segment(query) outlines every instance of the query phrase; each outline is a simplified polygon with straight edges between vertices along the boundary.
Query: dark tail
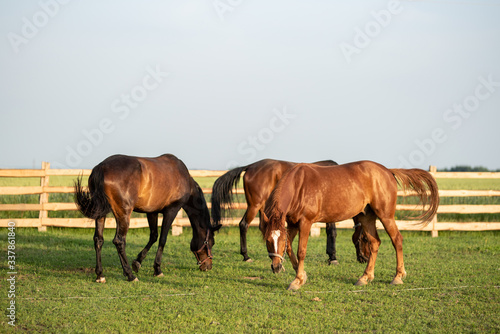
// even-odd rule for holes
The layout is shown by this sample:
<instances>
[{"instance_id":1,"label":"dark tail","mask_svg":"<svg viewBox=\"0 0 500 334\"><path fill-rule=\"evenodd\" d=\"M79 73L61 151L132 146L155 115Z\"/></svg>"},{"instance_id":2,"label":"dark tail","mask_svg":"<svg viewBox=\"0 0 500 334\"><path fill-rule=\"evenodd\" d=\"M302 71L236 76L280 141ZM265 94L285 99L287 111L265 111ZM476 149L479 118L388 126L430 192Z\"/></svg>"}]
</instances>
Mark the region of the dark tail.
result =
<instances>
[{"instance_id":1,"label":"dark tail","mask_svg":"<svg viewBox=\"0 0 500 334\"><path fill-rule=\"evenodd\" d=\"M219 225L222 219L222 215L221 211L223 211L226 216L229 210L224 208L226 206L230 207L233 202L233 188L237 187L242 172L247 170L250 165L246 166L235 168L227 172L216 180L213 186L212 190L211 205L211 209L213 224Z\"/></svg>"},{"instance_id":2,"label":"dark tail","mask_svg":"<svg viewBox=\"0 0 500 334\"><path fill-rule=\"evenodd\" d=\"M429 205L429 208L420 215L416 217L409 217L413 219L421 219L424 226L428 225L436 215L440 201L437 183L431 174L421 169L391 169L391 171L398 183L405 192L409 189L413 189L417 194L423 207Z\"/></svg>"},{"instance_id":3,"label":"dark tail","mask_svg":"<svg viewBox=\"0 0 500 334\"><path fill-rule=\"evenodd\" d=\"M93 219L98 219L106 216L111 211L111 207L104 191L104 176L102 170L98 165L93 169L88 181L89 189L88 191L83 189L82 182L82 175L77 179L74 186L75 188L75 197L74 195L75 202L80 212L86 217Z\"/></svg>"}]
</instances>

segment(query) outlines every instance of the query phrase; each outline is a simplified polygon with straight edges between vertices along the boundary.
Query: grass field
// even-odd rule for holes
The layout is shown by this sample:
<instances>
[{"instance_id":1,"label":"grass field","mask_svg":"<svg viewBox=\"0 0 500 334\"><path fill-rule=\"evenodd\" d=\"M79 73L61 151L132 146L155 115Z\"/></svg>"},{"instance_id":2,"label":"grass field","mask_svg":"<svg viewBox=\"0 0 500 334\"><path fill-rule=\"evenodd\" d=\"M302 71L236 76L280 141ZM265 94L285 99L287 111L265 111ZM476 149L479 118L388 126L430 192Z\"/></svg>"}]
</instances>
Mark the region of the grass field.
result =
<instances>
[{"instance_id":1,"label":"grass field","mask_svg":"<svg viewBox=\"0 0 500 334\"><path fill-rule=\"evenodd\" d=\"M395 272L395 253L385 231L380 233L382 242L375 270L375 280L364 288L353 285L366 266L355 261L355 252L350 239L352 230L340 230L338 237L339 266L327 266L325 250L325 231L319 238L310 238L305 266L309 280L297 293L285 290L295 275L289 261L285 262L286 272L275 275L270 271L270 261L257 228L249 228L249 251L255 262L243 263L239 254L239 234L237 228L223 228L216 236L213 271L201 273L197 268L195 258L189 251L190 229L186 228L181 236L168 238L163 260L164 278L152 277L153 252L148 255L138 276L140 282L127 282L123 276L116 250L111 241L114 231L106 229L103 253L103 263L107 284L94 283L95 256L91 229L71 229L49 228L45 234L30 228L17 228L16 233L16 326L10 327L6 315L1 318L0 332L96 333L270 333L395 332L424 333L477 332L496 333L500 332L500 232L441 232L437 239L424 232L403 232L406 269L408 273L404 286L389 285ZM148 232L145 228L129 231L127 242L127 255L133 259L147 242ZM7 229L1 229L0 249L3 253L0 266L3 273L7 272ZM1 309L7 312L7 286L2 278Z\"/></svg>"},{"instance_id":2,"label":"grass field","mask_svg":"<svg viewBox=\"0 0 500 334\"><path fill-rule=\"evenodd\" d=\"M385 232L380 231L382 242L375 270L375 280L366 287L357 287L353 285L366 266L356 262L354 248L350 240L352 230L338 230L337 249L341 264L335 267L327 266L325 250L325 230L319 238L310 238L305 267L310 279L299 292L285 291L294 276L290 263L285 262L286 272L278 275L271 274L269 259L257 228L249 228L249 252L255 263L241 262L238 229L225 227L216 236L214 268L211 272L200 272L189 249L191 231L188 227L180 237L169 236L163 259L164 278L153 278L152 264L156 245L146 259L135 283L125 282L113 240L114 230L105 230L103 262L107 284L94 283L95 253L93 249L93 229L71 229L49 228L45 234L30 228L16 228L16 326L11 328L5 315L1 320L0 332L94 333L99 332L124 333L227 333L408 332L414 333L483 332L496 333L500 331L500 231L484 232L439 232L439 238L431 238L427 232L403 232L405 260L408 276L403 286L389 286L395 272L395 253ZM500 190L500 180L438 179L440 189ZM135 229L128 232L127 252L130 262L148 241L148 229ZM500 214L457 215L440 213L438 221L500 221ZM441 198L441 204L500 204L500 197ZM39 203L39 195L0 196L0 203ZM0 178L0 186L38 186L39 178L22 179ZM0 248L4 254L0 263L1 273L7 273L7 241L8 229L0 229ZM0 218L38 218L38 212L5 212L0 212ZM6 315L9 301L7 279L1 279L4 296L0 296L0 306ZM50 177L51 187L72 185L74 177ZM50 194L49 202L73 202L73 194ZM82 217L77 211L49 212L50 217ZM210 188L216 178L197 179L202 188Z\"/></svg>"}]
</instances>

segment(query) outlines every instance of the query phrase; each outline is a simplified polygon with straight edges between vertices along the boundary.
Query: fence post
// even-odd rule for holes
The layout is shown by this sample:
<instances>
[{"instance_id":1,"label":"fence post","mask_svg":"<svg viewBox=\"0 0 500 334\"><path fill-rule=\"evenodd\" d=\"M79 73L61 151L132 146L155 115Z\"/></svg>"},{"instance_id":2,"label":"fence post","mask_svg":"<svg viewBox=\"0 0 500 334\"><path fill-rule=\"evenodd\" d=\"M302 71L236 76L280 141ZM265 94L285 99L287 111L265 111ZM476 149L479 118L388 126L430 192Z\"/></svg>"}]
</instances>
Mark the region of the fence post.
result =
<instances>
[{"instance_id":1,"label":"fence post","mask_svg":"<svg viewBox=\"0 0 500 334\"><path fill-rule=\"evenodd\" d=\"M41 182L40 184L42 188L42 192L40 195L40 204L42 207L39 212L39 216L40 224L37 231L44 232L48 229L47 228L44 224L44 219L49 217L48 216L48 211L44 209L44 204L49 202L49 195L46 191L45 188L49 186L49 176L47 175L47 171L50 167L50 163L48 162L42 162L42 170L44 170L44 176L41 177Z\"/></svg>"},{"instance_id":2,"label":"fence post","mask_svg":"<svg viewBox=\"0 0 500 334\"><path fill-rule=\"evenodd\" d=\"M172 236L178 236L182 234L183 233L183 229L182 226L178 225L177 224L177 220L178 218L182 218L183 213L182 215L183 210L181 208L177 214L171 227L172 232Z\"/></svg>"},{"instance_id":3,"label":"fence post","mask_svg":"<svg viewBox=\"0 0 500 334\"><path fill-rule=\"evenodd\" d=\"M313 224L311 227L310 232L310 236L313 237L319 237L321 232L321 228L319 224Z\"/></svg>"},{"instance_id":4,"label":"fence post","mask_svg":"<svg viewBox=\"0 0 500 334\"><path fill-rule=\"evenodd\" d=\"M438 230L436 228L437 218L437 214L436 214L433 219L432 222L432 227L431 236L434 237L438 237Z\"/></svg>"},{"instance_id":5,"label":"fence post","mask_svg":"<svg viewBox=\"0 0 500 334\"><path fill-rule=\"evenodd\" d=\"M438 231L436 228L437 218L437 214L436 214L433 219L432 222L432 227L431 236L434 237L438 237ZM430 165L432 166L429 166L429 171L431 174L437 172L437 168L438 167Z\"/></svg>"}]
</instances>

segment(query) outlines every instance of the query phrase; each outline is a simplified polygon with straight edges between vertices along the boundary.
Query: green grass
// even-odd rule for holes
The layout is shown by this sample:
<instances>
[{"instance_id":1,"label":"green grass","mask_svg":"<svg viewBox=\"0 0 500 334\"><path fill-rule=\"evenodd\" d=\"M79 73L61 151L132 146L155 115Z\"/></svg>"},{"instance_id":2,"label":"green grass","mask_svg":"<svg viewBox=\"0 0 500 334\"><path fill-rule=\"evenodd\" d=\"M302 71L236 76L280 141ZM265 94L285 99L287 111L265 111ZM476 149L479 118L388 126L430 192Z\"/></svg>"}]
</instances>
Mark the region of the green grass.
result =
<instances>
[{"instance_id":1,"label":"green grass","mask_svg":"<svg viewBox=\"0 0 500 334\"><path fill-rule=\"evenodd\" d=\"M353 285L366 266L355 261L355 252L350 239L352 230L339 230L337 247L340 265L335 267L326 265L325 232L318 238L310 238L305 266L309 280L297 293L285 290L295 274L288 260L285 264L286 272L276 275L271 273L270 261L257 228L249 228L249 251L255 262L243 263L239 254L239 234L237 228L224 228L217 234L214 250L214 269L208 272L199 272L189 248L191 230L186 228L181 236L168 238L162 265L165 277L153 278L152 266L156 245L152 249L138 275L139 282L127 282L122 274L116 250L111 241L115 231L106 230L103 257L104 272L107 280L105 284L94 283L95 256L91 229L69 229L49 228L45 234L29 228L18 228L16 232L16 263L17 267L16 296L16 328L10 328L4 315L1 319L0 332L103 333L251 333L413 332L438 333L463 332L500 332L500 291L498 279L500 271L500 232L441 232L437 239L424 232L403 232L406 269L408 273L404 286L389 285L395 272L395 253L385 231L379 232L382 242L375 269L375 280L364 288ZM148 229L136 229L129 232L127 240L127 253L131 261L147 242ZM6 272L7 229L1 229L0 248L4 253L1 269ZM4 295L0 297L0 307L5 311L7 304L7 285L2 284Z\"/></svg>"},{"instance_id":2,"label":"green grass","mask_svg":"<svg viewBox=\"0 0 500 334\"><path fill-rule=\"evenodd\" d=\"M500 190L500 179L440 179L436 179L439 189L448 190Z\"/></svg>"}]
</instances>

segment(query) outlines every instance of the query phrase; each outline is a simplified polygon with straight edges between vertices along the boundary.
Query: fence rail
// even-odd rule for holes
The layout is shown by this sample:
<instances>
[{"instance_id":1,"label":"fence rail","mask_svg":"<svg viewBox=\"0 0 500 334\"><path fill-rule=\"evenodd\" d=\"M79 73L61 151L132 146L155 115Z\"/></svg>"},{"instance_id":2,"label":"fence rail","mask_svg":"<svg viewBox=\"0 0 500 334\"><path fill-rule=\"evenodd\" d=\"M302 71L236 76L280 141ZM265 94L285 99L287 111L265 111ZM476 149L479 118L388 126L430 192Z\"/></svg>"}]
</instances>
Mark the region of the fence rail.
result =
<instances>
[{"instance_id":1,"label":"fence rail","mask_svg":"<svg viewBox=\"0 0 500 334\"><path fill-rule=\"evenodd\" d=\"M7 227L9 222L14 221L17 227L36 227L43 232L47 226L91 228L95 226L92 220L85 218L49 218L48 211L72 211L78 209L74 203L55 203L49 202L49 193L73 193L75 188L67 186L50 186L50 176L90 176L91 170L85 169L50 169L50 163L42 162L42 169L0 169L0 177L29 178L40 178L40 186L11 187L13 186L0 187L0 195L40 195L39 204L20 203L16 204L0 204L0 211L39 211L39 218L27 219L10 218L6 219L0 219L0 227ZM402 220L397 221L398 227L402 230L415 230L432 231L432 236L437 236L438 231L449 230L471 231L500 230L500 222L439 222L437 216L433 222L424 228L412 221ZM488 213L500 213L500 205L439 205L438 214L449 213L467 214ZM431 174L436 178L465 178L496 179L500 178L500 173L446 172L436 172L434 167L430 167ZM485 197L500 196L500 191L490 190L439 190L440 197ZM227 171L191 170L190 174L194 177L219 177ZM180 213L173 224L173 234L182 233L182 226L189 226L189 220ZM140 228L149 226L146 218L131 218L130 228ZM405 211L420 210L416 205L398 204L396 210ZM338 228L352 228L353 224L352 219L336 223ZM240 219L225 219L224 225L234 226L239 223ZM113 218L107 218L106 223L106 228L116 228L116 223ZM246 203L234 203L233 209L246 209ZM317 232L319 228L325 225L317 222L313 227L313 231ZM204 188L203 191L206 195L211 193L211 188ZM237 189L236 194L244 194L244 189ZM255 219L250 225L257 225L259 219ZM377 227L383 229L381 223L377 221ZM406 195L400 191L397 196ZM406 197L412 194L407 192Z\"/></svg>"}]
</instances>

